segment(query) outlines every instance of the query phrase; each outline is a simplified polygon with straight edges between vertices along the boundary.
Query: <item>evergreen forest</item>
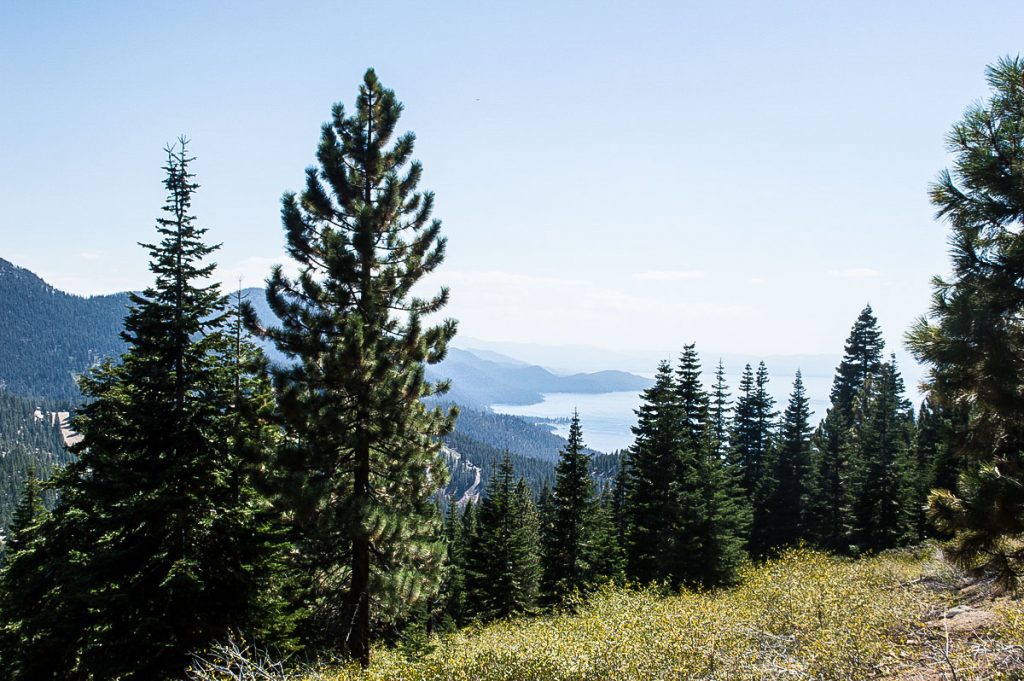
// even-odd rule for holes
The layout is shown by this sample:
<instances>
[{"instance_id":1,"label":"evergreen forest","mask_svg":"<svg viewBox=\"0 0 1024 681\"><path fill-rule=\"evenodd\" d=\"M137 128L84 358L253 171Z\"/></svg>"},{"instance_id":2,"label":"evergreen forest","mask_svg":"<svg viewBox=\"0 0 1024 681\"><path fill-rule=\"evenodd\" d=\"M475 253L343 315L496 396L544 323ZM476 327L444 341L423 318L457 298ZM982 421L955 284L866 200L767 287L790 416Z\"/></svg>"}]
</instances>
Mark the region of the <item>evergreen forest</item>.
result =
<instances>
[{"instance_id":1,"label":"evergreen forest","mask_svg":"<svg viewBox=\"0 0 1024 681\"><path fill-rule=\"evenodd\" d=\"M819 643L778 623L773 646L797 645L807 659L831 661L798 678L868 678L882 674L868 643L888 635L881 607L920 619L901 588L918 579L905 557L938 545L949 564L1018 595L1024 570L1024 182L1024 59L1007 57L987 69L990 93L969 108L947 139L955 163L930 186L931 203L950 233L951 274L934 279L932 305L905 335L906 344L929 372L917 407L870 303L854 311L824 414L813 414L802 373L794 373L785 402L773 398L766 363L746 364L737 385L728 385L726 366L704 367L694 343L668 349L643 389L630 448L604 454L587 447L586 418L571 413L567 439L459 397L459 384L436 373L457 331L446 286L424 291L423 280L443 266L448 244L415 153L416 136L401 127L402 103L367 69L353 102L332 106L309 166L280 200L280 216L288 262L269 271L265 290L226 291L216 281L216 250L192 204L200 189L191 142L183 136L165 148L163 205L145 244L152 283L142 291L82 300L46 289L52 323L31 333L47 343L28 352L16 337L41 316L17 311L0 321L0 375L15 376L0 393L0 526L5 527L0 568L0 677L13 680L290 678L285 670L333 669L334 678L482 678L469 670L507 668L512 678L665 678L658 631L689 632L701 654L691 678L782 678L780 669L746 676L714 652L747 640L754 628L809 598L817 605L817 631L828 631L834 612L813 599L841 582L856 596L845 613L859 618L863 642ZM519 668L514 649L584 623L589 632L564 659L592 660L586 670ZM611 646L597 655L593 641L617 641L622 632L648 632L648 651ZM39 286L28 273L0 260L0 296L17 283ZM437 650L460 660L457 672L410 672L437 662ZM62 305L91 306L79 328ZM72 411L69 448L55 413ZM732 628L704 615L712 605L728 613ZM679 660L691 650L675 639L663 649ZM614 375L615 385L638 386L629 375ZM538 391L557 378L536 375Z\"/></svg>"}]
</instances>

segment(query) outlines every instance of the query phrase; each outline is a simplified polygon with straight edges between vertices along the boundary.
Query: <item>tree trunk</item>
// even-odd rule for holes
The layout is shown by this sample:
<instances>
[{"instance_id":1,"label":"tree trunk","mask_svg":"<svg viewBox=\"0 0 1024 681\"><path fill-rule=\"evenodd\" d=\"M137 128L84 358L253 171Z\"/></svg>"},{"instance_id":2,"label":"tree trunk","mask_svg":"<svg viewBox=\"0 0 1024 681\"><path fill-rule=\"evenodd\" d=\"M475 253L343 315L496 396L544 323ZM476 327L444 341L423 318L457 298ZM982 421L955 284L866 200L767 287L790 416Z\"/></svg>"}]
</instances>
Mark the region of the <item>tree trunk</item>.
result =
<instances>
[{"instance_id":1,"label":"tree trunk","mask_svg":"<svg viewBox=\"0 0 1024 681\"><path fill-rule=\"evenodd\" d=\"M360 518L358 528L352 544L352 580L349 595L350 629L348 633L348 649L351 656L364 668L369 667L370 657L369 590L370 564L370 541L366 529L365 518ZM355 455L356 463L354 485L354 494L357 506L362 514L369 497L369 445L364 440L357 445Z\"/></svg>"}]
</instances>

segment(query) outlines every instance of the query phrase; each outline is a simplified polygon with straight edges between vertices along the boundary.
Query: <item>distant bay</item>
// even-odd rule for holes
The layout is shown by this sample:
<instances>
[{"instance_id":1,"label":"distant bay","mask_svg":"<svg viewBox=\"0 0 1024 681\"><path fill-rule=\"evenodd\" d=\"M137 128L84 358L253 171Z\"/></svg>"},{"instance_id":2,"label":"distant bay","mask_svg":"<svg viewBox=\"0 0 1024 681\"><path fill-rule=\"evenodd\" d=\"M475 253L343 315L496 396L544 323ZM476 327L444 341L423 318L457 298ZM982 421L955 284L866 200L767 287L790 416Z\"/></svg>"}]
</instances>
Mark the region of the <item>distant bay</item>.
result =
<instances>
[{"instance_id":1,"label":"distant bay","mask_svg":"<svg viewBox=\"0 0 1024 681\"><path fill-rule=\"evenodd\" d=\"M575 409L579 412L586 446L598 451L611 452L629 447L633 441L632 426L636 424L635 410L642 404L639 392L625 391L601 393L543 393L541 402L526 405L492 404L490 408L493 412L524 417L548 427L562 437L567 437L570 419ZM833 377L821 375L804 375L804 381L811 404L813 425L823 417L828 405L828 396ZM770 375L769 390L776 399L775 409L779 412L784 411L793 380L791 376ZM730 388L730 403L736 401L735 388ZM705 386L709 385L713 377L704 375ZM740 382L738 377L731 377L733 384Z\"/></svg>"},{"instance_id":2,"label":"distant bay","mask_svg":"<svg viewBox=\"0 0 1024 681\"><path fill-rule=\"evenodd\" d=\"M569 422L575 409L579 412L585 443L590 448L604 452L610 452L628 447L634 442L631 428L636 422L634 410L638 408L641 402L640 393L632 391L601 393L544 393L542 402L526 405L509 405L495 404L490 406L493 412L526 417L532 420L542 420L557 434L563 437L568 436Z\"/></svg>"}]
</instances>

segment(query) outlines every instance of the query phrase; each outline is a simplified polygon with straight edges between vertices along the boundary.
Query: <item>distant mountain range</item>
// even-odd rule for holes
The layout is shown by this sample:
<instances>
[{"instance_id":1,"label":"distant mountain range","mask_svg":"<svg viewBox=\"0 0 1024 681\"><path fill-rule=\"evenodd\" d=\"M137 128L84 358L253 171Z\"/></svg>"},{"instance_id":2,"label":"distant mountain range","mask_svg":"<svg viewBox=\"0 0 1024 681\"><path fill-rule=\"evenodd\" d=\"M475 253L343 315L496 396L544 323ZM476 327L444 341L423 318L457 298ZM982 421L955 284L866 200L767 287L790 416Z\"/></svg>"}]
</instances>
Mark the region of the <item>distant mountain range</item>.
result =
<instances>
[{"instance_id":1,"label":"distant mountain range","mask_svg":"<svg viewBox=\"0 0 1024 681\"><path fill-rule=\"evenodd\" d=\"M82 297L58 291L31 272L0 258L0 383L11 393L28 397L73 402L80 398L74 378L104 358L118 356L125 347L119 335L128 302L128 293L89 297ZM643 389L650 384L650 379L620 371L605 371L565 376L489 351L471 351L452 348L443 363L427 368L430 380L452 379L453 389L446 399L479 409L491 404L528 404L540 401L544 392L597 393ZM261 288L243 290L243 295L253 306L262 321L272 322L273 318ZM274 362L285 359L271 347L265 347Z\"/></svg>"},{"instance_id":2,"label":"distant mountain range","mask_svg":"<svg viewBox=\"0 0 1024 681\"><path fill-rule=\"evenodd\" d=\"M0 533L30 466L46 476L53 464L69 460L57 430L48 424L46 416L32 417L36 409L42 414L67 411L82 401L75 379L105 358L117 357L126 347L120 335L129 300L128 293L85 297L59 291L28 270L0 258L0 479ZM462 413L454 432L447 440L453 476L448 491L452 498L478 493L488 480L495 460L506 450L512 454L518 470L534 489L553 474L553 464L566 441L544 427L517 417L491 413L489 404L528 404L541 401L543 392L596 393L643 390L651 380L618 370L562 375L493 351L452 348L444 362L427 368L430 380L452 379L453 388L442 401L459 403ZM274 320L262 289L252 288L242 291L263 322ZM595 475L606 478L614 473L616 457L603 456L595 462ZM264 346L272 361L287 361L274 347Z\"/></svg>"},{"instance_id":3,"label":"distant mountain range","mask_svg":"<svg viewBox=\"0 0 1024 681\"><path fill-rule=\"evenodd\" d=\"M516 404L530 404L541 401L543 393L601 393L625 391L641 391L653 383L648 378L620 371L602 371L561 376L539 366L520 363L491 353L492 359L483 359L475 351L451 348L443 362L428 368L427 375L432 380L451 379L453 386L448 398L457 403L469 405Z\"/></svg>"},{"instance_id":4,"label":"distant mountain range","mask_svg":"<svg viewBox=\"0 0 1024 681\"><path fill-rule=\"evenodd\" d=\"M83 297L59 291L28 270L0 258L0 535L10 514L29 468L46 477L53 465L69 461L58 427L51 425L50 413L72 409L82 398L74 379L104 359L118 356L126 347L120 335L129 300L128 293ZM461 412L455 431L445 442L452 474L445 498L455 500L473 498L485 487L497 460L508 450L518 471L535 491L553 475L554 464L565 440L539 425L517 417L491 413L490 404L528 404L540 401L545 392L597 393L644 389L651 380L618 370L562 375L493 351L452 348L444 362L427 368L430 380L452 379L454 389L441 399L459 404ZM274 320L262 289L252 288L242 292L263 322ZM594 476L607 482L615 474L618 456L595 453ZM264 347L273 362L287 360L271 346Z\"/></svg>"}]
</instances>

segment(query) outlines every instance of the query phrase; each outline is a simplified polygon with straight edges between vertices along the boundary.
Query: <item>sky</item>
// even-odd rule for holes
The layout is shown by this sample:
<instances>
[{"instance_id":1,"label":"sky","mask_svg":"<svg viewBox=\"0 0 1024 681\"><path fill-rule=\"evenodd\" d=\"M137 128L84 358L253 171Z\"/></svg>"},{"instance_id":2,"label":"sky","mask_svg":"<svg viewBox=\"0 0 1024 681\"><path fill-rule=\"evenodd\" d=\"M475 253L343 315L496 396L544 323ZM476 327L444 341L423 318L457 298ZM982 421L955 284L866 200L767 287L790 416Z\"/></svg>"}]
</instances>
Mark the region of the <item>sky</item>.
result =
<instances>
[{"instance_id":1,"label":"sky","mask_svg":"<svg viewBox=\"0 0 1024 681\"><path fill-rule=\"evenodd\" d=\"M985 65L1021 51L1024 3L1016 2L407 2L60 2L5 0L0 5L0 255L70 293L91 294L143 288L150 280L141 243L150 240L162 200L163 147L183 133L190 138L199 184L194 213L222 247L216 257L223 281L258 287L273 263L286 263L279 214L282 192L299 189L333 102L353 103L363 71L370 65L406 106L399 128L417 133L416 153L448 239L448 258L430 283L450 285L452 301L445 314L459 319L461 336L486 342L603 348L620 352L676 352L689 341L705 352L763 355L838 353L860 309L870 301L892 350L901 349L903 332L928 308L931 276L947 271L947 226L935 221L927 186L950 161L944 137L970 103L986 96Z\"/></svg>"}]
</instances>

